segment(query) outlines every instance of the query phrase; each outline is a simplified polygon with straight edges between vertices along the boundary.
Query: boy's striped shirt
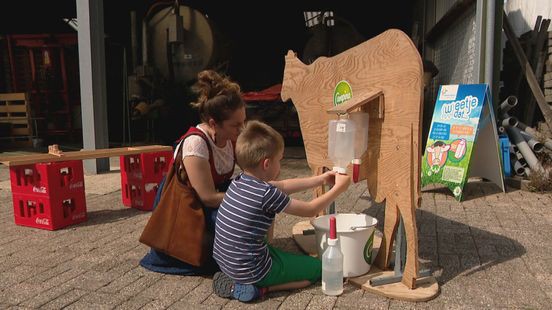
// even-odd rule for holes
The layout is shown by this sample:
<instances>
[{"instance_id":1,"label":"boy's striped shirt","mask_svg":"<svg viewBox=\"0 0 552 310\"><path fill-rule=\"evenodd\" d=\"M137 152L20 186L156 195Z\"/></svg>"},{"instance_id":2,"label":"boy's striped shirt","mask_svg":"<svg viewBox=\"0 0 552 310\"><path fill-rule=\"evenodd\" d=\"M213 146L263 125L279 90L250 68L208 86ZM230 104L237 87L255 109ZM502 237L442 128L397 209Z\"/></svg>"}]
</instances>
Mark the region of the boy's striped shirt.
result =
<instances>
[{"instance_id":1,"label":"boy's striped shirt","mask_svg":"<svg viewBox=\"0 0 552 310\"><path fill-rule=\"evenodd\" d=\"M270 270L272 263L265 240L268 230L274 219L276 213L282 212L291 201L290 197L272 185L254 177L242 173L232 181L219 208L216 223L213 256L223 272L239 283L252 284L261 280Z\"/></svg>"}]
</instances>

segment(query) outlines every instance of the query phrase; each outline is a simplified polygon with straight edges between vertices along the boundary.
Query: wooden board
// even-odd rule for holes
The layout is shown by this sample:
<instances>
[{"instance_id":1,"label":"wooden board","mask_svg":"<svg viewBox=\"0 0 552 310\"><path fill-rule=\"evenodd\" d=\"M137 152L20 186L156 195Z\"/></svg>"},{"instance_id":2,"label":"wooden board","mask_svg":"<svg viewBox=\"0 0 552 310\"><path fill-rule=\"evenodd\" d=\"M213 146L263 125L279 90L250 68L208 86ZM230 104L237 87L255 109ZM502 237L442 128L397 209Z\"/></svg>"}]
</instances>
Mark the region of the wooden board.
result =
<instances>
[{"instance_id":1,"label":"wooden board","mask_svg":"<svg viewBox=\"0 0 552 310\"><path fill-rule=\"evenodd\" d=\"M349 278L348 282L360 288L369 292L390 298L407 301L416 302L428 301L435 298L439 293L439 285L435 278L432 276L417 279L416 282L417 287L414 289L410 289L401 282L391 284L376 286L371 286L369 280L378 277L392 276L395 272L391 271L383 271L383 272L373 265L368 274L354 278Z\"/></svg>"},{"instance_id":2,"label":"wooden board","mask_svg":"<svg viewBox=\"0 0 552 310\"><path fill-rule=\"evenodd\" d=\"M151 145L149 146L128 147L105 149L87 150L64 152L62 156L58 156L50 154L43 154L16 156L8 156L0 157L0 163L9 166L25 165L43 162L55 162L72 160L95 159L93 158L113 157L145 153L151 152L172 151L172 146Z\"/></svg>"},{"instance_id":3,"label":"wooden board","mask_svg":"<svg viewBox=\"0 0 552 310\"><path fill-rule=\"evenodd\" d=\"M0 122L11 123L11 129L10 136L1 138L3 142L0 143L6 143L7 140L11 145L23 143L23 145L30 145L33 134L31 123L30 103L27 99L26 93L0 93Z\"/></svg>"}]
</instances>

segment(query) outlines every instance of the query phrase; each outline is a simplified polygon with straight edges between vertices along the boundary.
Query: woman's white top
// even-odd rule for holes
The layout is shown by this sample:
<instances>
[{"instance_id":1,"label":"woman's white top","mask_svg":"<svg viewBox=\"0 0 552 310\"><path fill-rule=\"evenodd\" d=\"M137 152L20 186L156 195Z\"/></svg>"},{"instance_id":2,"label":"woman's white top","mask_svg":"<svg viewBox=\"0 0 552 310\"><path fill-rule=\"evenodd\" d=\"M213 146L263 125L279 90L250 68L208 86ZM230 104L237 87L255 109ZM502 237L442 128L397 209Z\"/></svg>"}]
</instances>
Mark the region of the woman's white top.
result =
<instances>
[{"instance_id":1,"label":"woman's white top","mask_svg":"<svg viewBox=\"0 0 552 310\"><path fill-rule=\"evenodd\" d=\"M195 126L204 133L210 144L214 159L215 170L220 175L227 173L234 168L234 152L233 145L229 139L224 147L217 147L209 134L199 126ZM209 153L206 142L201 136L193 135L185 139L183 143L182 155L182 159L188 156L197 156L209 160Z\"/></svg>"}]
</instances>

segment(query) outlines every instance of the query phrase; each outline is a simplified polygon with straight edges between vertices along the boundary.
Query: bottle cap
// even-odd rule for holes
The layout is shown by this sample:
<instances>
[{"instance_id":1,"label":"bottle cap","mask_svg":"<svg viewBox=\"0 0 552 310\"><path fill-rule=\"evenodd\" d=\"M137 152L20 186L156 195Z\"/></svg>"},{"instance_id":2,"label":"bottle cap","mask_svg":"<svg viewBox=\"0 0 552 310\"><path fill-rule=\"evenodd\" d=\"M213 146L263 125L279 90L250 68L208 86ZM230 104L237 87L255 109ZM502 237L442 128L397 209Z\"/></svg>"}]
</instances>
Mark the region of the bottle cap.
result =
<instances>
[{"instance_id":1,"label":"bottle cap","mask_svg":"<svg viewBox=\"0 0 552 310\"><path fill-rule=\"evenodd\" d=\"M329 246L333 246L337 245L338 241L337 239L328 239L327 243Z\"/></svg>"},{"instance_id":2,"label":"bottle cap","mask_svg":"<svg viewBox=\"0 0 552 310\"><path fill-rule=\"evenodd\" d=\"M331 216L330 219L330 239L337 239L336 236L336 220L335 216Z\"/></svg>"}]
</instances>

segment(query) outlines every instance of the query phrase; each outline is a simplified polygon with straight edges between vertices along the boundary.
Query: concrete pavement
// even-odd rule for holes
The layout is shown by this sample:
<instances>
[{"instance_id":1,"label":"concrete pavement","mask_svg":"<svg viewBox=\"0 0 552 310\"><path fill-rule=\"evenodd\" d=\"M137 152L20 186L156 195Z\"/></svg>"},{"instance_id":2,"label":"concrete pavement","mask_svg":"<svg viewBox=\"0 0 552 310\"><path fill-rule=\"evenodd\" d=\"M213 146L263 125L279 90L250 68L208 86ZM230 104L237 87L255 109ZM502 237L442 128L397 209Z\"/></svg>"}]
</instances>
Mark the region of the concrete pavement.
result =
<instances>
[{"instance_id":1,"label":"concrete pavement","mask_svg":"<svg viewBox=\"0 0 552 310\"><path fill-rule=\"evenodd\" d=\"M299 291L274 293L265 300L250 304L219 298L211 292L212 278L163 275L143 269L137 263L149 249L137 241L150 213L127 208L122 205L118 167L108 174L85 176L86 197L88 216L87 222L56 231L49 231L14 225L8 168L1 166L0 172L0 308L27 309L236 309L250 308L267 309L439 309L549 309L552 301L552 194L539 194L512 189L503 194L495 185L475 180L467 185L465 202L457 203L447 189L435 188L424 191L422 207L416 211L419 228L419 254L424 266L431 268L440 285L440 295L432 301L420 303L403 302L374 295L346 284L344 294L338 298L322 295L319 283ZM372 201L364 183L352 185L336 202L338 212L363 212L378 218L381 231L383 219L383 206ZM300 251L291 237L291 226L304 219L282 214L277 220L274 245L290 251ZM287 151L281 171L284 178L310 175L305 159ZM293 195L301 199L310 199L311 191Z\"/></svg>"}]
</instances>

